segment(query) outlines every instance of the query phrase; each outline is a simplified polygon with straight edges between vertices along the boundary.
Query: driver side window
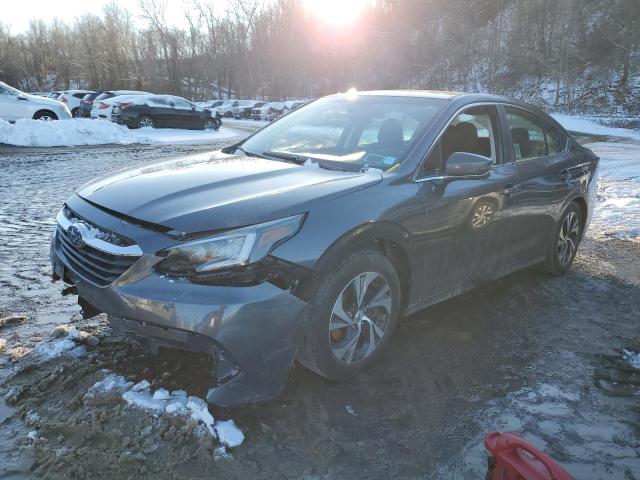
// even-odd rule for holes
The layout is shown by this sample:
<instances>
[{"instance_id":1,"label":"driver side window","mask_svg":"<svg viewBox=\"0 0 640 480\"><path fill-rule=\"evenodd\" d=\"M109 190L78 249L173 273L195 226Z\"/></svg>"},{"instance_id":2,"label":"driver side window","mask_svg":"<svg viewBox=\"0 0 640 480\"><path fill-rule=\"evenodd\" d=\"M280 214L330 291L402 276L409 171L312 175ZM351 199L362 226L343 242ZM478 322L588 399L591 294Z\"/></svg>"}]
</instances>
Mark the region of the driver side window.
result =
<instances>
[{"instance_id":1,"label":"driver side window","mask_svg":"<svg viewBox=\"0 0 640 480\"><path fill-rule=\"evenodd\" d=\"M496 140L497 124L497 115L495 107L491 106L471 107L459 114L453 119L422 164L419 177L444 173L446 161L453 153L460 152L471 153L491 158L495 165L497 158L497 144Z\"/></svg>"}]
</instances>

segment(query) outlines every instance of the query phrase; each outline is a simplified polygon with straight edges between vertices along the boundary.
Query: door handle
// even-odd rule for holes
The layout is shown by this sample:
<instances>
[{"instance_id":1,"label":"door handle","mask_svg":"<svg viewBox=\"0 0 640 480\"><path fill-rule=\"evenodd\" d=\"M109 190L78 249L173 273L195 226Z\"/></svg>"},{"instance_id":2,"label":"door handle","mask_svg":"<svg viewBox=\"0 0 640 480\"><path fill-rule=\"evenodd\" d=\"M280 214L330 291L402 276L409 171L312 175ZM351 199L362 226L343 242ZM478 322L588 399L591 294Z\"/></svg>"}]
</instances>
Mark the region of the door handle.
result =
<instances>
[{"instance_id":1,"label":"door handle","mask_svg":"<svg viewBox=\"0 0 640 480\"><path fill-rule=\"evenodd\" d=\"M507 196L509 196L520 191L521 188L520 185L516 185L510 183L505 185L503 190L502 193Z\"/></svg>"}]
</instances>

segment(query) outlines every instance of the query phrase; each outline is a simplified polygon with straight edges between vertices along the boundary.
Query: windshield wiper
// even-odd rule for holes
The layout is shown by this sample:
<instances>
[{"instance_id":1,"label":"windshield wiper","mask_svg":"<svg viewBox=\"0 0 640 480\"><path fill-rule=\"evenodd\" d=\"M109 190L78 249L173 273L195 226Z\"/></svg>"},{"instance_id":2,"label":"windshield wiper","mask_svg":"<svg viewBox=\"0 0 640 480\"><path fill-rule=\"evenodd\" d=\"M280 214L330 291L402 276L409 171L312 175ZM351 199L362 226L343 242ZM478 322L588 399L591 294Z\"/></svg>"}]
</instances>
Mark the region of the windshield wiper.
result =
<instances>
[{"instance_id":1,"label":"windshield wiper","mask_svg":"<svg viewBox=\"0 0 640 480\"><path fill-rule=\"evenodd\" d=\"M234 149L239 150L242 152L247 156L261 158L265 158L264 156L247 150L239 146L235 146Z\"/></svg>"},{"instance_id":2,"label":"windshield wiper","mask_svg":"<svg viewBox=\"0 0 640 480\"><path fill-rule=\"evenodd\" d=\"M270 151L262 152L262 155L269 156L285 160L300 165L304 164L308 158L302 156L281 152Z\"/></svg>"}]
</instances>

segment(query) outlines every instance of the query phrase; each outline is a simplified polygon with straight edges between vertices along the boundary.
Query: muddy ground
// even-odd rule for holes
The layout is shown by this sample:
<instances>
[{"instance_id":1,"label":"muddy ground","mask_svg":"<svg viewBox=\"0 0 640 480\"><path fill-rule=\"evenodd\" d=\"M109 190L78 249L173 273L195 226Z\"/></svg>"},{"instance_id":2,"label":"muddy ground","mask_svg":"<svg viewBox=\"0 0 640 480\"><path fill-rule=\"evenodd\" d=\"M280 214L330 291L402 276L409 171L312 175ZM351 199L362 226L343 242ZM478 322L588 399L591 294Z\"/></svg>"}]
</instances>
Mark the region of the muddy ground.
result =
<instances>
[{"instance_id":1,"label":"muddy ground","mask_svg":"<svg viewBox=\"0 0 640 480\"><path fill-rule=\"evenodd\" d=\"M158 417L127 405L117 396L88 400L85 392L110 369L135 380L146 378L159 387L183 388L193 395L204 395L211 366L207 359L165 351L154 358L112 334L104 317L82 321L74 297L60 297L61 284L49 284L48 243L56 211L72 189L98 174L133 164L139 165L177 154L206 150L212 146L132 147L0 150L0 317L25 314L27 322L0 328L0 337L8 341L0 360L0 420L0 478L75 478L378 479L483 478L486 462L482 444L483 433L493 430L517 430L559 461L577 478L640 479L640 373L622 359L622 348L640 349L640 244L589 233L570 273L557 279L529 270L519 272L407 318L399 326L387 354L355 380L334 384L295 366L283 397L272 403L213 412L216 416L233 418L246 435L245 443L226 456L215 455L215 442L200 433L194 422L164 415ZM83 359L64 356L44 363L27 352L61 323L70 323L99 337L101 342Z\"/></svg>"}]
</instances>

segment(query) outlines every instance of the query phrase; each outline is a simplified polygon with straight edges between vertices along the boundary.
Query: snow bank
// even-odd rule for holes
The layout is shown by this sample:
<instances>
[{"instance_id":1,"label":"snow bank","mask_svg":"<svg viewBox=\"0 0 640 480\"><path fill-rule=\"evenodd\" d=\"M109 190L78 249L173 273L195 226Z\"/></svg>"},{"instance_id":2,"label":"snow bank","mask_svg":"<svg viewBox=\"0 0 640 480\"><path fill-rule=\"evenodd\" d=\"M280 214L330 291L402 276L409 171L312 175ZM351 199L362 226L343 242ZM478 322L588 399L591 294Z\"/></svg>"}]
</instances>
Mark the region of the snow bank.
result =
<instances>
[{"instance_id":1,"label":"snow bank","mask_svg":"<svg viewBox=\"0 0 640 480\"><path fill-rule=\"evenodd\" d=\"M552 114L552 117L560 123L566 130L574 132L589 134L608 136L613 136L636 139L640 139L640 132L629 129L609 127L605 126L585 118L560 114Z\"/></svg>"},{"instance_id":2,"label":"snow bank","mask_svg":"<svg viewBox=\"0 0 640 480\"><path fill-rule=\"evenodd\" d=\"M22 119L13 124L0 120L0 143L18 146L45 147L114 144L198 143L207 143L244 134L224 127L220 131L204 130L158 129L149 129L131 130L123 126L103 120L77 119L49 122Z\"/></svg>"},{"instance_id":3,"label":"snow bank","mask_svg":"<svg viewBox=\"0 0 640 480\"><path fill-rule=\"evenodd\" d=\"M640 241L640 144L636 142L595 142L584 144L600 157L599 167L598 194L598 200L588 232L592 235L601 235L635 241Z\"/></svg>"},{"instance_id":4,"label":"snow bank","mask_svg":"<svg viewBox=\"0 0 640 480\"><path fill-rule=\"evenodd\" d=\"M101 395L106 396L116 393L122 395L122 399L129 405L142 409L157 415L163 413L174 416L181 416L190 418L202 425L208 434L217 439L223 447L235 448L244 442L244 434L238 429L233 420L223 421L216 421L209 411L207 402L199 397L189 396L186 391L182 390L169 391L163 388L151 391L150 384L146 379L134 385L123 377L107 371L106 377L89 388L84 398L91 400Z\"/></svg>"}]
</instances>

